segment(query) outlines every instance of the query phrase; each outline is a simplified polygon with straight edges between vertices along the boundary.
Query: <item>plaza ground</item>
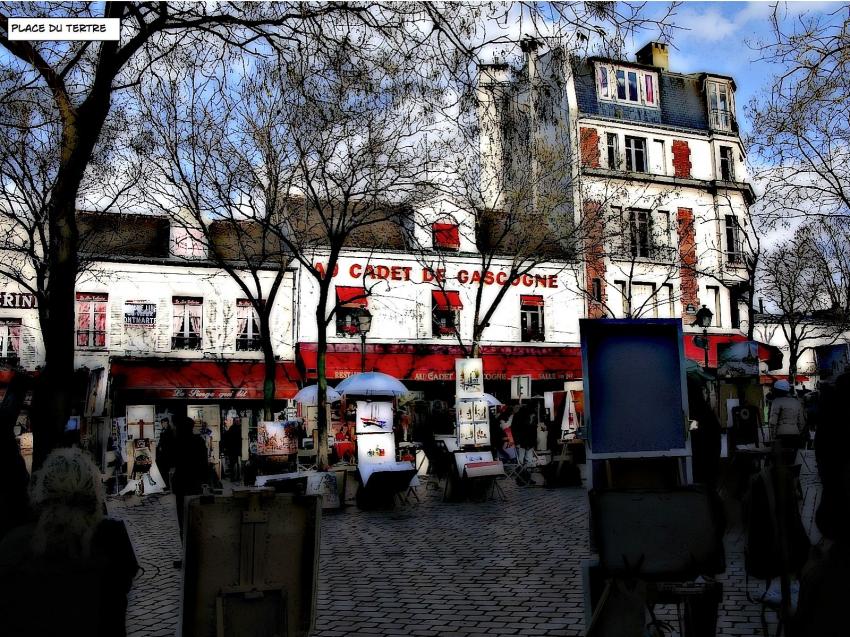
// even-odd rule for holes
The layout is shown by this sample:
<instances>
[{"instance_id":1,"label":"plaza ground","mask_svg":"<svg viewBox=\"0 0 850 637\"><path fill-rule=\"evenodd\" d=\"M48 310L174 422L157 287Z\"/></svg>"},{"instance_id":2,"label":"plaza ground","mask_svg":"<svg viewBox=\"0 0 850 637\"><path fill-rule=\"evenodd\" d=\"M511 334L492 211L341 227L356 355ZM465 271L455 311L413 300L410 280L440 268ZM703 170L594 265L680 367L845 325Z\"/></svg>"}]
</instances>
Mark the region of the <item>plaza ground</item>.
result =
<instances>
[{"instance_id":1,"label":"plaza ground","mask_svg":"<svg viewBox=\"0 0 850 637\"><path fill-rule=\"evenodd\" d=\"M439 637L473 637L487 635L571 636L584 634L584 598L581 575L581 563L589 557L587 496L583 488L551 489L506 485L507 501L443 503L440 491L418 488L422 501L390 511L364 512L354 507L323 514L316 637L367 635ZM126 521L142 569L130 594L127 624L130 637L175 635L180 597L180 573L171 563L181 558L173 495L109 499L110 514ZM731 503L727 508L730 524L725 537L727 572L719 577L725 588L719 614L718 635L761 635L760 606L747 600L743 567L743 534L738 507ZM807 452L802 477L803 523L817 541L811 513L818 494L812 452ZM755 594L759 586L751 580L750 587ZM664 619L676 618L668 608Z\"/></svg>"}]
</instances>

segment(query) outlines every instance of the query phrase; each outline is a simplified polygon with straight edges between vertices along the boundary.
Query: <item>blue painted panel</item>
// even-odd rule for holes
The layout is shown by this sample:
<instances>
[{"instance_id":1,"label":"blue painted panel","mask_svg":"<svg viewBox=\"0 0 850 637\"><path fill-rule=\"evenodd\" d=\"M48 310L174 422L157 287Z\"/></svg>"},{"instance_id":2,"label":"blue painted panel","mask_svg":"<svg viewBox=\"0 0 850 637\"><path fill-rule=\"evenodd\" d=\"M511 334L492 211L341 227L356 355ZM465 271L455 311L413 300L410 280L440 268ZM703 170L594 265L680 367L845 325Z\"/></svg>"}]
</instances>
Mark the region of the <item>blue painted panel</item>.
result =
<instances>
[{"instance_id":1,"label":"blue painted panel","mask_svg":"<svg viewBox=\"0 0 850 637\"><path fill-rule=\"evenodd\" d=\"M633 320L585 320L580 321L585 401L585 423L589 431L589 445L593 454L640 453L654 453L684 448L686 443L687 394L685 380L681 321L677 319Z\"/></svg>"}]
</instances>

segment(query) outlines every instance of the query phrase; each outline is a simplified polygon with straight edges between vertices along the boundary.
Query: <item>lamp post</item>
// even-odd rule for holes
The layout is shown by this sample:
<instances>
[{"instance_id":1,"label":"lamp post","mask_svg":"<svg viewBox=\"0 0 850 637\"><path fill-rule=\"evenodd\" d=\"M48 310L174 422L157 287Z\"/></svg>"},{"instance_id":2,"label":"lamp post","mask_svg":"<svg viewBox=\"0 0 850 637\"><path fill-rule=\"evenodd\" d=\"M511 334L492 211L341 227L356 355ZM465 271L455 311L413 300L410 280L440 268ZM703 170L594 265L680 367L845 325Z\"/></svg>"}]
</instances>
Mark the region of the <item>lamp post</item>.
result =
<instances>
[{"instance_id":1,"label":"lamp post","mask_svg":"<svg viewBox=\"0 0 850 637\"><path fill-rule=\"evenodd\" d=\"M712 324L713 314L705 305L702 305L701 309L697 311L694 324L695 324L703 328L703 334L700 343L704 350L704 368L707 369L709 364L709 341L707 337L707 328Z\"/></svg>"},{"instance_id":2,"label":"lamp post","mask_svg":"<svg viewBox=\"0 0 850 637\"><path fill-rule=\"evenodd\" d=\"M365 372L366 360L366 337L371 328L372 316L368 309L362 308L357 316L357 323L358 329L361 339L361 372Z\"/></svg>"}]
</instances>

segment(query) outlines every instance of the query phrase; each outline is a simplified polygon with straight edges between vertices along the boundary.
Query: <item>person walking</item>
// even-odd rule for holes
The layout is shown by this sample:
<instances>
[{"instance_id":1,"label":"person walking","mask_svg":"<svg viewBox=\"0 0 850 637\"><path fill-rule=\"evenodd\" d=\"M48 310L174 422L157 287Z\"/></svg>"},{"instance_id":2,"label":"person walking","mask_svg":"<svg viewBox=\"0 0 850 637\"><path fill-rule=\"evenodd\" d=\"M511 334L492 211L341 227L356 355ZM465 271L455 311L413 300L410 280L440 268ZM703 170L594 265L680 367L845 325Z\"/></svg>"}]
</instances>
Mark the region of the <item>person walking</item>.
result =
<instances>
[{"instance_id":1,"label":"person walking","mask_svg":"<svg viewBox=\"0 0 850 637\"><path fill-rule=\"evenodd\" d=\"M184 519L184 504L186 496L197 495L201 494L203 485L209 478L209 467L207 449L204 439L200 435L194 434L194 420L185 416L177 418L177 427L175 441L174 472L172 480L172 490L175 494L176 501L178 525L182 542Z\"/></svg>"},{"instance_id":2,"label":"person walking","mask_svg":"<svg viewBox=\"0 0 850 637\"><path fill-rule=\"evenodd\" d=\"M88 454L79 448L56 449L48 455L42 467L33 477L30 494L37 520L12 529L0 543L0 615L4 637L50 637L63 634L76 634L97 637L124 637L128 596L138 566L131 541L123 522L106 518L101 474Z\"/></svg>"},{"instance_id":3,"label":"person walking","mask_svg":"<svg viewBox=\"0 0 850 637\"><path fill-rule=\"evenodd\" d=\"M170 472L174 464L175 437L175 433L167 418L161 419L161 427L159 439L156 448L156 464L163 479L166 489L171 489L170 476Z\"/></svg>"},{"instance_id":4,"label":"person walking","mask_svg":"<svg viewBox=\"0 0 850 637\"><path fill-rule=\"evenodd\" d=\"M716 487L719 470L721 447L721 433L719 421L705 396L705 386L697 380L688 376L687 383L689 414L690 420L696 421L696 428L690 431L693 459L693 476L695 482L704 484L712 489Z\"/></svg>"},{"instance_id":5,"label":"person walking","mask_svg":"<svg viewBox=\"0 0 850 637\"><path fill-rule=\"evenodd\" d=\"M521 468L520 474L517 478L517 483L523 485L530 481L530 474L529 470L534 458L533 452L537 442L537 429L534 417L528 405L520 405L513 417L511 428L517 449L517 461Z\"/></svg>"},{"instance_id":6,"label":"person walking","mask_svg":"<svg viewBox=\"0 0 850 637\"><path fill-rule=\"evenodd\" d=\"M800 446L801 434L805 425L805 411L803 406L797 398L790 395L791 385L785 380L775 381L773 388L774 398L770 408L769 423L770 431L782 450L785 464L793 464Z\"/></svg>"}]
</instances>

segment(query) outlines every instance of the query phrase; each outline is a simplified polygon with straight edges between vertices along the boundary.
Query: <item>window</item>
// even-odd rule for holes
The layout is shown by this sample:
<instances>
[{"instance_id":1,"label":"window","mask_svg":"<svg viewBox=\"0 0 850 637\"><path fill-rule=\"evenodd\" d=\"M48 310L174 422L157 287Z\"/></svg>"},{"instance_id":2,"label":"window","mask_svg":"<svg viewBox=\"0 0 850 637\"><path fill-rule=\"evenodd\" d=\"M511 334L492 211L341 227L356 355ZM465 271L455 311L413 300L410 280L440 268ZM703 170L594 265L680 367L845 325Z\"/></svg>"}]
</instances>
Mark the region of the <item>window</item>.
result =
<instances>
[{"instance_id":1,"label":"window","mask_svg":"<svg viewBox=\"0 0 850 637\"><path fill-rule=\"evenodd\" d=\"M186 297L173 297L173 320L172 349L185 349L194 350L201 349L201 335L203 302L202 298Z\"/></svg>"},{"instance_id":2,"label":"window","mask_svg":"<svg viewBox=\"0 0 850 637\"><path fill-rule=\"evenodd\" d=\"M741 328L741 315L740 306L742 299L742 294L741 289L737 286L729 287L730 301L730 319L731 327L737 329Z\"/></svg>"},{"instance_id":3,"label":"window","mask_svg":"<svg viewBox=\"0 0 850 637\"><path fill-rule=\"evenodd\" d=\"M444 337L455 336L459 328L459 312L462 308L462 304L459 297L459 292L455 291L432 291L432 333L434 337L440 338Z\"/></svg>"},{"instance_id":4,"label":"window","mask_svg":"<svg viewBox=\"0 0 850 637\"><path fill-rule=\"evenodd\" d=\"M77 293L76 297L77 313L77 346L85 348L102 348L106 346L106 319L108 294Z\"/></svg>"},{"instance_id":5,"label":"window","mask_svg":"<svg viewBox=\"0 0 850 637\"><path fill-rule=\"evenodd\" d=\"M259 324L259 318L255 309L250 300L240 298L237 302L237 334L236 349L239 351L256 351L261 349L261 344Z\"/></svg>"},{"instance_id":6,"label":"window","mask_svg":"<svg viewBox=\"0 0 850 637\"><path fill-rule=\"evenodd\" d=\"M725 215L726 250L727 262L731 264L743 264L743 252L741 240L740 225L735 215Z\"/></svg>"},{"instance_id":7,"label":"window","mask_svg":"<svg viewBox=\"0 0 850 637\"><path fill-rule=\"evenodd\" d=\"M633 282L631 285L631 296L630 300L631 314L632 318L657 318L658 314L658 300L655 295L655 284L651 283L641 283Z\"/></svg>"},{"instance_id":8,"label":"window","mask_svg":"<svg viewBox=\"0 0 850 637\"><path fill-rule=\"evenodd\" d=\"M613 133L606 133L607 159L607 164L609 169L616 170L620 168L620 157L617 134Z\"/></svg>"},{"instance_id":9,"label":"window","mask_svg":"<svg viewBox=\"0 0 850 637\"><path fill-rule=\"evenodd\" d=\"M653 140L651 155L651 169L652 173L662 175L666 174L666 157L664 140Z\"/></svg>"},{"instance_id":10,"label":"window","mask_svg":"<svg viewBox=\"0 0 850 637\"><path fill-rule=\"evenodd\" d=\"M657 73L636 69L620 68L604 65L598 65L596 73L597 94L600 99L656 108L658 104L657 83Z\"/></svg>"},{"instance_id":11,"label":"window","mask_svg":"<svg viewBox=\"0 0 850 637\"><path fill-rule=\"evenodd\" d=\"M720 146L720 166L721 180L726 181L734 181L734 168L733 151L732 147L724 146Z\"/></svg>"},{"instance_id":12,"label":"window","mask_svg":"<svg viewBox=\"0 0 850 637\"><path fill-rule=\"evenodd\" d=\"M17 363L20 352L22 321L21 319L11 318L2 318L0 321L0 360L9 363Z\"/></svg>"},{"instance_id":13,"label":"window","mask_svg":"<svg viewBox=\"0 0 850 637\"><path fill-rule=\"evenodd\" d=\"M542 296L532 295L521 295L520 303L521 333L521 338L523 342L545 341L544 319L543 315L544 303Z\"/></svg>"},{"instance_id":14,"label":"window","mask_svg":"<svg viewBox=\"0 0 850 637\"><path fill-rule=\"evenodd\" d=\"M717 286L706 286L708 301L705 305L713 312L712 323L713 327L721 327L721 315L720 292L720 288Z\"/></svg>"},{"instance_id":15,"label":"window","mask_svg":"<svg viewBox=\"0 0 850 637\"><path fill-rule=\"evenodd\" d=\"M172 228L171 234L172 240L172 255L181 257L198 259L206 257L206 251L204 241L203 231L199 229L176 226Z\"/></svg>"},{"instance_id":16,"label":"window","mask_svg":"<svg viewBox=\"0 0 850 637\"><path fill-rule=\"evenodd\" d=\"M438 250L445 250L456 251L460 248L459 233L459 228L457 224L445 223L433 223L432 230L433 247Z\"/></svg>"},{"instance_id":17,"label":"window","mask_svg":"<svg viewBox=\"0 0 850 637\"><path fill-rule=\"evenodd\" d=\"M651 255L651 219L649 211L641 210L629 210L629 244L630 256L638 258L649 258Z\"/></svg>"},{"instance_id":18,"label":"window","mask_svg":"<svg viewBox=\"0 0 850 637\"><path fill-rule=\"evenodd\" d=\"M592 286L591 290L592 300L598 302L602 302L602 288L601 279L597 278L592 278Z\"/></svg>"},{"instance_id":19,"label":"window","mask_svg":"<svg viewBox=\"0 0 850 637\"><path fill-rule=\"evenodd\" d=\"M663 318L676 318L676 314L674 300L673 285L668 283L659 287L657 294L658 315Z\"/></svg>"},{"instance_id":20,"label":"window","mask_svg":"<svg viewBox=\"0 0 850 637\"><path fill-rule=\"evenodd\" d=\"M713 128L725 130L732 130L734 121L731 100L731 91L728 83L712 81L708 83L709 111L711 124Z\"/></svg>"},{"instance_id":21,"label":"window","mask_svg":"<svg viewBox=\"0 0 850 637\"><path fill-rule=\"evenodd\" d=\"M359 323L358 318L362 310L368 307L367 292L365 288L359 287L336 286L337 303L336 318L336 332L338 336L355 336L360 334Z\"/></svg>"},{"instance_id":22,"label":"window","mask_svg":"<svg viewBox=\"0 0 850 637\"><path fill-rule=\"evenodd\" d=\"M642 138L626 136L625 139L626 163L626 170L633 172L646 172L646 140Z\"/></svg>"}]
</instances>

